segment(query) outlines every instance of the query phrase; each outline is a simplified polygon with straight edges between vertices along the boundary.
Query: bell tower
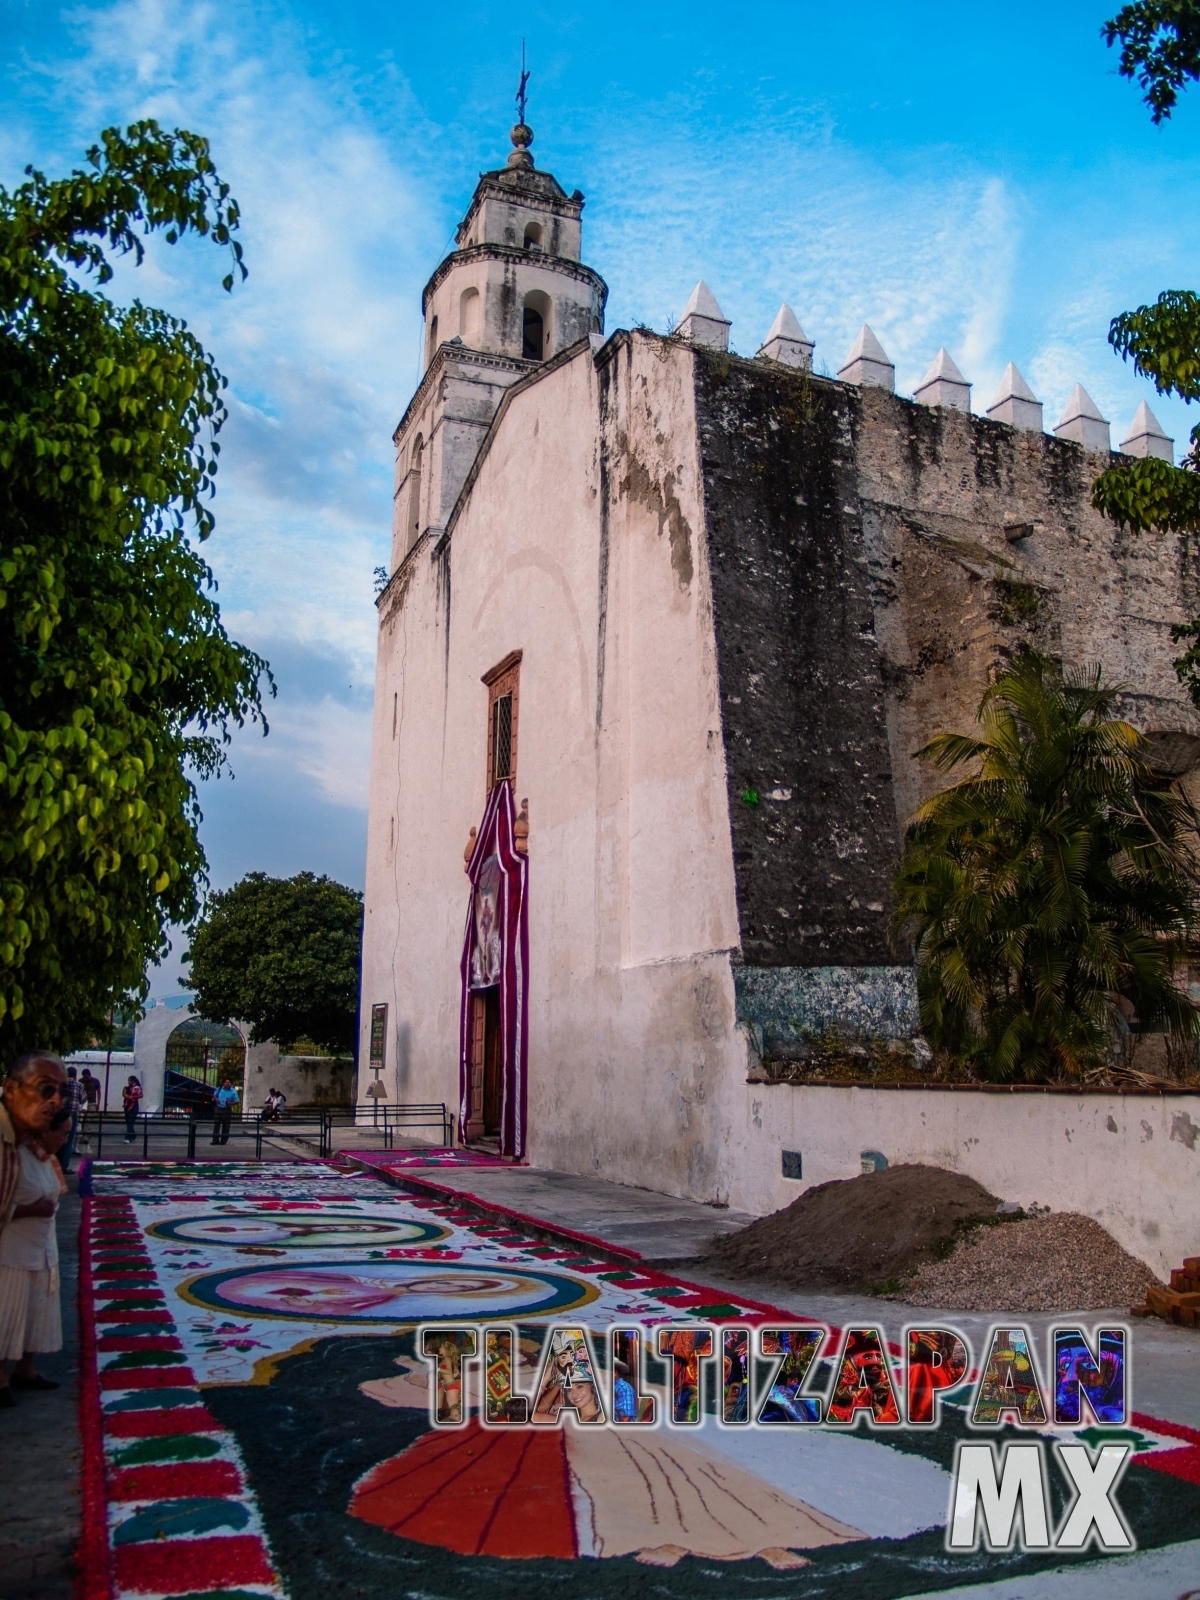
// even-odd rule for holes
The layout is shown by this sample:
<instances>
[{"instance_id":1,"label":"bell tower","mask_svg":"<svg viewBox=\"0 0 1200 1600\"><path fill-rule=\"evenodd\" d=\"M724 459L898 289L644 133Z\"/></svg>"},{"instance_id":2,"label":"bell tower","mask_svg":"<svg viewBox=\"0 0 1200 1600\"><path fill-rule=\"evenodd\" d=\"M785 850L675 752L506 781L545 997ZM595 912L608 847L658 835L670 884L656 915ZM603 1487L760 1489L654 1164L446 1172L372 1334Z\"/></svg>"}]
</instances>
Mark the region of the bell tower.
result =
<instances>
[{"instance_id":1,"label":"bell tower","mask_svg":"<svg viewBox=\"0 0 1200 1600\"><path fill-rule=\"evenodd\" d=\"M421 538L441 534L506 388L590 335L602 333L607 289L601 277L580 260L583 195L577 190L568 196L551 174L537 171L530 148L535 135L523 119L523 92L519 97L522 118L511 131L512 152L503 168L483 173L455 237L456 248L437 266L423 292L425 371L394 437L396 457L392 571Z\"/></svg>"}]
</instances>

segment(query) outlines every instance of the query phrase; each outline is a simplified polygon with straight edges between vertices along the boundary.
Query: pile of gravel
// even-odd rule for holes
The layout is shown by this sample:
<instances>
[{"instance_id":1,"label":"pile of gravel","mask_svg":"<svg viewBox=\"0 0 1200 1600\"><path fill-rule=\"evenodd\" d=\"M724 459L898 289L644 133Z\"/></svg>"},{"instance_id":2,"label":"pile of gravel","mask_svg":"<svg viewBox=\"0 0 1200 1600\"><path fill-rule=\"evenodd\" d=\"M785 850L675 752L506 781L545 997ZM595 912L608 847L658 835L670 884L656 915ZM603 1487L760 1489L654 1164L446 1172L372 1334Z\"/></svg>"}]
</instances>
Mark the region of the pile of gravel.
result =
<instances>
[{"instance_id":1,"label":"pile of gravel","mask_svg":"<svg viewBox=\"0 0 1200 1600\"><path fill-rule=\"evenodd\" d=\"M1133 1305L1144 1300L1147 1286L1158 1281L1148 1266L1131 1256L1093 1219L1077 1214L1064 1213L1025 1218L971 1230L946 1258L921 1264L911 1285L888 1297L918 1305L978 1312L1077 1311Z\"/></svg>"}]
</instances>

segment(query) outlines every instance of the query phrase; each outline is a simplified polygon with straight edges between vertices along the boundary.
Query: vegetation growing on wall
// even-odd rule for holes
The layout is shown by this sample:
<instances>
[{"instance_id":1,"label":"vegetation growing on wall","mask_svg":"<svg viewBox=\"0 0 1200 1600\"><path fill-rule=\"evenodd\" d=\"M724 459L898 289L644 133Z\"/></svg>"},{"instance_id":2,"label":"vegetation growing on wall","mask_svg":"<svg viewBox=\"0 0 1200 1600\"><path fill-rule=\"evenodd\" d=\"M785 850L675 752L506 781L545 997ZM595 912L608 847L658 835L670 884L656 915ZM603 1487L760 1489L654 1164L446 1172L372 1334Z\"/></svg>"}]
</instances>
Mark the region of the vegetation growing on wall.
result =
<instances>
[{"instance_id":1,"label":"vegetation growing on wall","mask_svg":"<svg viewBox=\"0 0 1200 1600\"><path fill-rule=\"evenodd\" d=\"M1120 43L1119 73L1139 82L1156 125L1170 118L1182 89L1200 77L1200 4L1195 0L1141 0L1124 6L1102 29L1109 44ZM1159 394L1173 394L1187 401L1200 400L1200 295L1190 290L1170 290L1160 294L1156 302L1119 315L1110 324L1109 343L1142 376L1150 378ZM1191 431L1190 447L1180 467L1150 456L1109 469L1096 480L1093 493L1094 504L1124 528L1200 533L1200 428ZM1180 679L1187 686L1194 702L1200 707L1200 618L1172 628L1174 640L1188 646L1175 665Z\"/></svg>"},{"instance_id":2,"label":"vegetation growing on wall","mask_svg":"<svg viewBox=\"0 0 1200 1600\"><path fill-rule=\"evenodd\" d=\"M916 755L943 773L966 768L967 775L919 808L895 880L894 934L911 937L915 950L922 1027L931 1045L968 1061L984 1080L1059 1081L1077 1079L1100 1064L1129 1020L1188 1040L1200 1034L1200 1017L1176 981L1199 908L1193 847L1200 818L1169 780L1148 766L1146 741L1130 724L1112 715L1119 687L1102 685L1099 669L1068 675L1030 651L990 685L980 704L977 733L941 733Z\"/></svg>"}]
</instances>

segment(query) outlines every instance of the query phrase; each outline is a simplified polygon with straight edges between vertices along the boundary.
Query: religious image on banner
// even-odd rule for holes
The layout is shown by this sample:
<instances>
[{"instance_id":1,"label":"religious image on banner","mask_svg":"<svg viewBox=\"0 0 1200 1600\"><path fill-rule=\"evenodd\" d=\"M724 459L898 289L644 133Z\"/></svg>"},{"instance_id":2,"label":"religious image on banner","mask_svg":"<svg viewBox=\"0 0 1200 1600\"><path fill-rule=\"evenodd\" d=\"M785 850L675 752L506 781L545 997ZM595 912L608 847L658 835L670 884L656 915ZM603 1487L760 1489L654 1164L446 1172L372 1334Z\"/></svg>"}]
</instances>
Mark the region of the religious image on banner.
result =
<instances>
[{"instance_id":1,"label":"religious image on banner","mask_svg":"<svg viewBox=\"0 0 1200 1600\"><path fill-rule=\"evenodd\" d=\"M459 1047L459 1136L465 1143L482 1135L485 1102L493 1119L498 1109L500 1154L519 1161L525 1153L528 979L527 859L523 849L517 849L516 814L511 782L503 780L491 788L466 866L470 889L463 931Z\"/></svg>"},{"instance_id":2,"label":"religious image on banner","mask_svg":"<svg viewBox=\"0 0 1200 1600\"><path fill-rule=\"evenodd\" d=\"M499 894L501 878L501 866L498 856L492 855L482 864L474 892L474 937L471 955L471 988L476 989L489 987L500 983L502 956L499 910Z\"/></svg>"}]
</instances>

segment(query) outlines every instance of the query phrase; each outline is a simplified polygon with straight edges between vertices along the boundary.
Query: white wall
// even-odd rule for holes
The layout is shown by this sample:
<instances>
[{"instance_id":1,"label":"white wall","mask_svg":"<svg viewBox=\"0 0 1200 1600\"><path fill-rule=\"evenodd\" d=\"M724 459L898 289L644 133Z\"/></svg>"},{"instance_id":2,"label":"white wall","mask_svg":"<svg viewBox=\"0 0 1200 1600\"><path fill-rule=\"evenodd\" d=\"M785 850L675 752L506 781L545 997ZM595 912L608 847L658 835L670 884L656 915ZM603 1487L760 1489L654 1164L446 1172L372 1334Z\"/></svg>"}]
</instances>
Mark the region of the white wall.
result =
<instances>
[{"instance_id":1,"label":"white wall","mask_svg":"<svg viewBox=\"0 0 1200 1600\"><path fill-rule=\"evenodd\" d=\"M274 1087L284 1095L289 1111L319 1106L346 1107L353 1105L355 1093L355 1066L352 1058L309 1057L281 1054L276 1043L269 1041L247 1047L242 1084L242 1108L245 1113L257 1112L264 1106L270 1089Z\"/></svg>"},{"instance_id":2,"label":"white wall","mask_svg":"<svg viewBox=\"0 0 1200 1600\"><path fill-rule=\"evenodd\" d=\"M863 1150L881 1151L891 1164L923 1162L970 1175L1001 1199L1090 1215L1163 1278L1188 1255L1200 1254L1200 1094L1143 1094L819 1087L751 1082L732 1087L724 1110L729 1129L724 1154L729 1203L760 1215L786 1205L809 1186L858 1175ZM782 1178L782 1149L802 1153L803 1180Z\"/></svg>"},{"instance_id":3,"label":"white wall","mask_svg":"<svg viewBox=\"0 0 1200 1600\"><path fill-rule=\"evenodd\" d=\"M459 963L468 898L462 850L485 805L487 693L480 676L514 649L521 649L516 797L530 799L530 955L529 1156L534 1163L704 1196L717 1191L721 1130L710 1110L727 1075L744 1073L727 952L739 942L697 446L691 353L637 338L613 341L599 367L587 350L511 397L449 543L449 573L419 548L381 608L370 806L362 1002L364 1052L372 1003L389 1001L389 1092L396 1100L457 1102Z\"/></svg>"},{"instance_id":4,"label":"white wall","mask_svg":"<svg viewBox=\"0 0 1200 1600\"><path fill-rule=\"evenodd\" d=\"M121 1106L121 1090L129 1075L136 1071L134 1051L125 1051L94 1049L76 1051L62 1058L65 1064L75 1066L80 1077L85 1067L98 1079L101 1087L101 1108L119 1110ZM103 1099L106 1071L109 1082L108 1102L106 1107Z\"/></svg>"}]
</instances>

